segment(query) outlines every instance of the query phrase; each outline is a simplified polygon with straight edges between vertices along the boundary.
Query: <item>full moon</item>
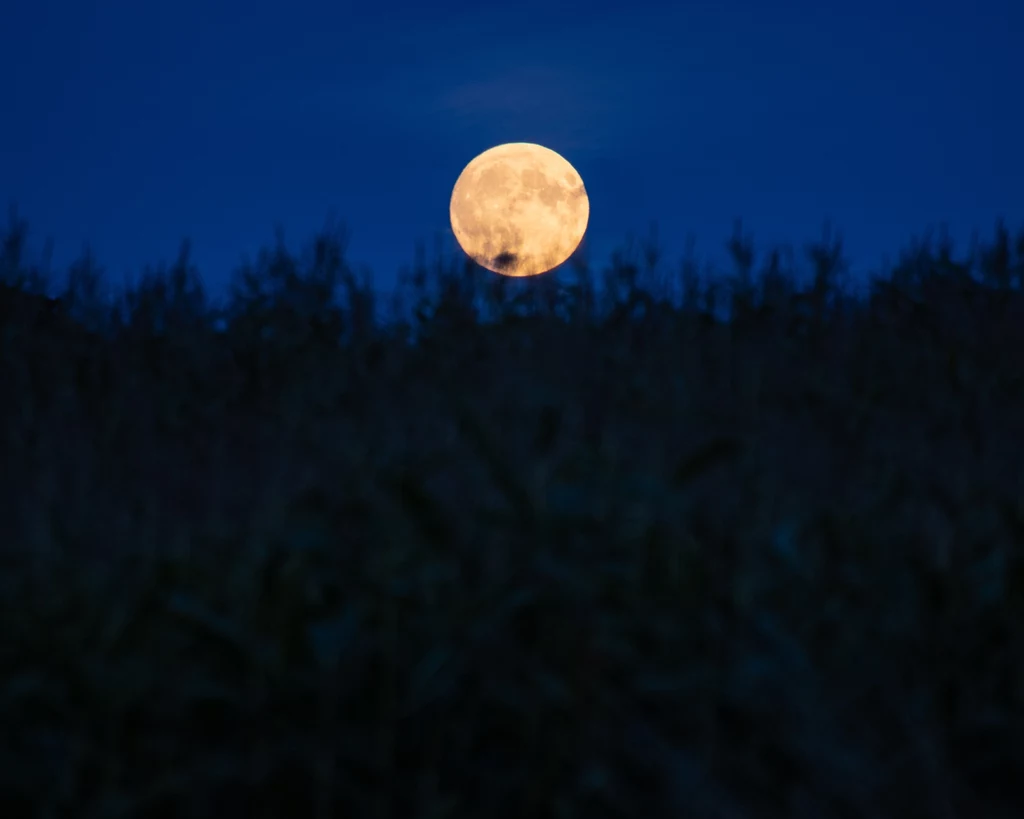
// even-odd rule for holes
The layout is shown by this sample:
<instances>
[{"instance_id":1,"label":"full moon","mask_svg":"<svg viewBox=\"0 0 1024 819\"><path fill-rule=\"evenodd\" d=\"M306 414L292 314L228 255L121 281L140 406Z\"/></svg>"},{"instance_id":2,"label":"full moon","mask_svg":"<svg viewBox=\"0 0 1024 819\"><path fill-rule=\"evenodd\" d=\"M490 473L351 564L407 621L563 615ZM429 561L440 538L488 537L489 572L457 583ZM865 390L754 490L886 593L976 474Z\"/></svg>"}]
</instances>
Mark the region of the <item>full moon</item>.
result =
<instances>
[{"instance_id":1,"label":"full moon","mask_svg":"<svg viewBox=\"0 0 1024 819\"><path fill-rule=\"evenodd\" d=\"M464 169L455 183L450 202L450 218L453 231L461 248L480 265L496 273L516 277L537 275L553 269L568 259L583 238L589 220L589 200L581 178L572 165L556 152L533 143L509 143L494 147L476 156Z\"/></svg>"}]
</instances>

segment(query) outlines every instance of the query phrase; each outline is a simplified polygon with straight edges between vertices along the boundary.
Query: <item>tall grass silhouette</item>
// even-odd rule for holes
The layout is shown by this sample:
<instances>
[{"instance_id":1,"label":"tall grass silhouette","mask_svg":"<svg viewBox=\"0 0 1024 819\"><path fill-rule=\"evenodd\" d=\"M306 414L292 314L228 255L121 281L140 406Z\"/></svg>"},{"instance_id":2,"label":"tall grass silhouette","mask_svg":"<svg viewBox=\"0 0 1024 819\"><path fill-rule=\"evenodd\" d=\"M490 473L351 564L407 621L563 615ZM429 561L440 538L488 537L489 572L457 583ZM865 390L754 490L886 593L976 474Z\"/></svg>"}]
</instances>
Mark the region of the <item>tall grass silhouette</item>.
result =
<instances>
[{"instance_id":1,"label":"tall grass silhouette","mask_svg":"<svg viewBox=\"0 0 1024 819\"><path fill-rule=\"evenodd\" d=\"M328 229L297 256L278 243L240 271L228 301L212 305L187 252L119 294L107 293L96 259L76 261L58 295L45 266L28 259L25 222L13 217L2 239L0 271L0 789L7 816L796 817L1020 817L1024 804L1024 239L999 226L992 241L959 258L946 239L920 241L861 295L844 290L842 241L830 232L798 254L778 248L759 255L740 229L727 246L735 270L708 280L692 253L674 271L653 242L629 244L599 272L577 257L565 276L510 282L455 259L419 257L391 296L379 294L346 263L344 230Z\"/></svg>"}]
</instances>

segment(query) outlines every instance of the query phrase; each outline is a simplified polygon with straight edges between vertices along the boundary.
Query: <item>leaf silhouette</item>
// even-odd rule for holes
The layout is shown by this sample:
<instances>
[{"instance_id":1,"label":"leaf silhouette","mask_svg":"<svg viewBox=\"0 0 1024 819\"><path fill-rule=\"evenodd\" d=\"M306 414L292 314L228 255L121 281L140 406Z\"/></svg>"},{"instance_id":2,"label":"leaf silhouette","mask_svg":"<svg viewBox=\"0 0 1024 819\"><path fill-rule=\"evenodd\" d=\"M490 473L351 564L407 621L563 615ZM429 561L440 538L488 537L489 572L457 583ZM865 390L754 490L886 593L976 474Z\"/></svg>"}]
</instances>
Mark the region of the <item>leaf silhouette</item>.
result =
<instances>
[{"instance_id":1,"label":"leaf silhouette","mask_svg":"<svg viewBox=\"0 0 1024 819\"><path fill-rule=\"evenodd\" d=\"M701 445L689 454L680 460L672 474L672 483L677 487L684 487L715 468L730 463L739 457L743 450L743 444L741 440L732 436L719 436Z\"/></svg>"}]
</instances>

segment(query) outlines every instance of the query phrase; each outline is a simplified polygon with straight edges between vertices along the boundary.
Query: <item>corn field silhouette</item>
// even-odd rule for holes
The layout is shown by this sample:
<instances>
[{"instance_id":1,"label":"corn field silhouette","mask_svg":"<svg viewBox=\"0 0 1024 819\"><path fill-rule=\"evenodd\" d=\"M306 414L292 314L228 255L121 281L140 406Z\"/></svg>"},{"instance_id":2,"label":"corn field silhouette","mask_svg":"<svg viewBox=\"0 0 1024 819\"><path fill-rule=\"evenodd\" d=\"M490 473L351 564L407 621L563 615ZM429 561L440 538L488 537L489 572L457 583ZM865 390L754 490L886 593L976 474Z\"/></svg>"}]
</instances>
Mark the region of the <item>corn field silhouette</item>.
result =
<instances>
[{"instance_id":1,"label":"corn field silhouette","mask_svg":"<svg viewBox=\"0 0 1024 819\"><path fill-rule=\"evenodd\" d=\"M842 240L830 231L799 253L756 249L739 228L727 246L734 270L708 278L692 255L674 270L653 241L629 244L598 272L579 256L560 275L513 282L454 259L418 257L393 294L381 295L347 264L345 230L329 227L297 256L278 243L239 271L226 303L213 305L187 252L113 296L92 256L74 263L56 296L46 267L29 259L26 224L14 214L0 244L0 799L8 817L750 817L1011 819L1024 809L1024 237L998 225L993 239L959 257L946 237L918 242L861 294L846 289Z\"/></svg>"}]
</instances>

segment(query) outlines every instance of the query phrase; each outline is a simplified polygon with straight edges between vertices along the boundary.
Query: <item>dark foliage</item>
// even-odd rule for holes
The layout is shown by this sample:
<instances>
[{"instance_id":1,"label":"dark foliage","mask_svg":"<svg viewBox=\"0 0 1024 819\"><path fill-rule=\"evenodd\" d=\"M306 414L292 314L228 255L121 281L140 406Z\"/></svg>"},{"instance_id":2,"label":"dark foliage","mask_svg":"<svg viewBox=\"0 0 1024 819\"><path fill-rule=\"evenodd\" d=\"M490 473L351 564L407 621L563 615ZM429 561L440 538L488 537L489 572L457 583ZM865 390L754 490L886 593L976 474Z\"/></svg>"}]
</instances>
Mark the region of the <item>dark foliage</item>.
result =
<instances>
[{"instance_id":1,"label":"dark foliage","mask_svg":"<svg viewBox=\"0 0 1024 819\"><path fill-rule=\"evenodd\" d=\"M230 300L214 309L185 248L171 268L148 271L129 292L109 298L91 256L73 266L65 293L49 298L43 268L27 261L25 223L12 219L0 252L0 786L6 816L797 817L1010 819L1024 811L1024 243L999 225L993 244L956 259L947 240L921 242L862 296L844 292L842 242L829 231L807 250L809 284L800 286L795 255L779 248L760 260L740 228L727 246L736 270L703 282L691 253L676 277L662 265L656 240L619 252L600 277L577 258L567 276L514 281L420 253L382 322L374 290L346 264L344 231L328 230L299 258L279 243L240 272Z\"/></svg>"}]
</instances>

